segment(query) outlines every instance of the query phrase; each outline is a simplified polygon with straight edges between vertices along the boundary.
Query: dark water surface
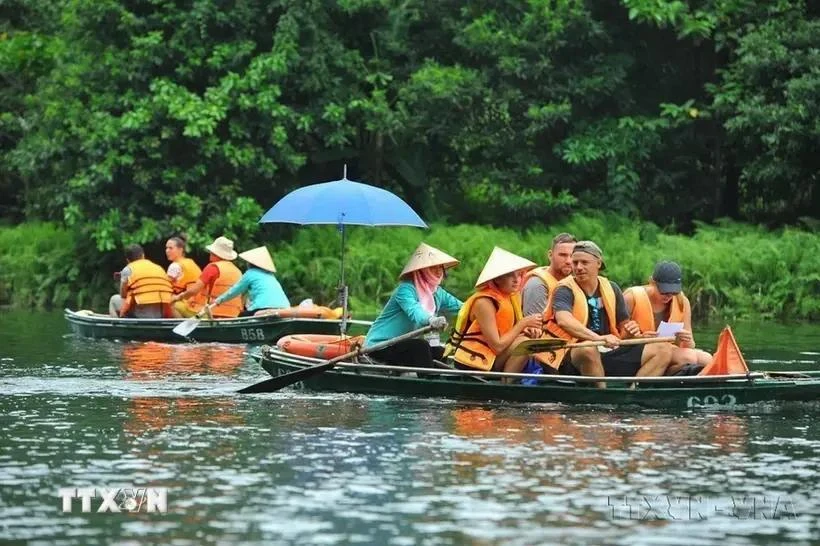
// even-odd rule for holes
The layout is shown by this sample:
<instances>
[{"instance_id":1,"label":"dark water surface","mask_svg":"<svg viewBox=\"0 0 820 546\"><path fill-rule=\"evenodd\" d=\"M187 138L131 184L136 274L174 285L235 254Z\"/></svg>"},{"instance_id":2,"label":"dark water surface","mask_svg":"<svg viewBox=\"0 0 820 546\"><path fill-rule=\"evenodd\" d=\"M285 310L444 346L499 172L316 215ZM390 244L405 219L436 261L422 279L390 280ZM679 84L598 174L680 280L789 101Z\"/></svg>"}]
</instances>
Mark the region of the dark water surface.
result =
<instances>
[{"instance_id":1,"label":"dark water surface","mask_svg":"<svg viewBox=\"0 0 820 546\"><path fill-rule=\"evenodd\" d=\"M763 406L732 411L667 413L630 408L620 410L552 405L468 404L455 401L290 392L242 397L234 390L264 378L241 346L111 342L76 339L70 335L61 314L0 311L0 542L85 545L94 544L472 544L817 544L820 539L820 405ZM734 330L748 360L758 369L820 369L820 329L815 325L737 325ZM167 488L167 513L83 513L79 498L65 514L58 488ZM700 345L712 349L720 325L696 329ZM96 511L102 499L92 499Z\"/></svg>"}]
</instances>

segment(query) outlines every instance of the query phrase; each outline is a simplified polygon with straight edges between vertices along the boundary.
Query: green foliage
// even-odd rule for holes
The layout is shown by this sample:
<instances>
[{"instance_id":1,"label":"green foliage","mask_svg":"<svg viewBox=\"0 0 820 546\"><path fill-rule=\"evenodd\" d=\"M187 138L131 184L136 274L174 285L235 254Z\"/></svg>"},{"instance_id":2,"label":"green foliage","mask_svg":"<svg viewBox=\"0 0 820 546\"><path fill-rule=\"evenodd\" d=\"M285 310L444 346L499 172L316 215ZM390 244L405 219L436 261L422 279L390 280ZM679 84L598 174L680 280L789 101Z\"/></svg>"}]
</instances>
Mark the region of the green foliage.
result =
<instances>
[{"instance_id":1,"label":"green foliage","mask_svg":"<svg viewBox=\"0 0 820 546\"><path fill-rule=\"evenodd\" d=\"M693 304L695 316L733 319L819 319L820 311L820 258L817 233L788 227L773 233L757 227L725 221L713 226L700 224L692 238L666 233L653 223L632 221L627 217L592 212L572 215L565 220L525 231L463 224L452 226L434 224L429 231L407 228L347 227L346 232L345 277L350 289L350 309L359 316L377 313L395 288L398 274L415 248L422 240L461 259L460 265L449 272L445 287L461 298L466 298L492 249L496 245L543 264L552 237L561 230L600 243L606 255L607 275L624 287L645 283L657 261L667 258L680 262L684 269L684 287ZM103 260L89 258L96 252L79 234L47 224L26 224L13 228L0 228L0 303L11 303L19 307L60 307L65 305L104 308L113 287L110 274L122 267L120 255L114 253ZM295 229L293 241L268 242L281 282L293 304L307 298L327 305L335 301L340 278L340 234L331 226L307 226ZM248 248L258 243L249 239L238 241L238 248ZM204 254L194 252L193 256L204 266ZM149 255L159 260L161 250Z\"/></svg>"},{"instance_id":2,"label":"green foliage","mask_svg":"<svg viewBox=\"0 0 820 546\"><path fill-rule=\"evenodd\" d=\"M83 248L79 237L75 234L50 224L24 224L13 228L0 227L0 304L11 304L23 308L47 308L74 305L79 307L102 306L114 288L111 278L112 269L107 269L105 261L94 261L99 267L95 269L85 267L88 250Z\"/></svg>"},{"instance_id":3,"label":"green foliage","mask_svg":"<svg viewBox=\"0 0 820 546\"><path fill-rule=\"evenodd\" d=\"M428 233L409 228L353 228L348 230L346 261L346 279L350 288L351 308L357 314L373 314L386 302L396 285L398 275L412 251L422 240L459 258L462 264L449 272L446 288L463 299L472 293L475 280L494 246L499 246L543 264L552 237L563 230L597 242L603 247L608 267L606 274L624 288L646 282L656 262L665 259L677 260L684 268L684 288L692 302L695 315L702 318L749 319L814 320L820 317L820 261L818 234L789 228L776 232L726 221L714 226L700 225L692 238L665 233L655 225L609 214L590 213L573 215L565 221L524 231L471 225L433 225ZM309 297L324 304L333 301L339 280L340 236L329 227L304 227L299 230L292 244L271 245L283 285L293 302Z\"/></svg>"},{"instance_id":4,"label":"green foliage","mask_svg":"<svg viewBox=\"0 0 820 546\"><path fill-rule=\"evenodd\" d=\"M678 0L554 0L457 2L453 0L340 0L335 2L267 0L173 2L120 0L7 0L9 17L0 22L0 222L51 221L79 235L87 265L113 255L130 242L153 244L182 231L197 248L223 232L241 242L260 238L258 219L263 210L296 186L337 178L348 162L351 176L399 193L428 221L488 224L517 230L564 221L576 210L598 209L690 233L724 216L778 226L816 217L820 204L816 160L820 113L820 31L816 3L801 1L703 0L695 3ZM324 262L298 283L313 290L327 290ZM382 294L388 285L365 282L367 293ZM640 228L641 234L663 240L655 228ZM727 300L709 291L703 302ZM324 248L327 241L311 240L309 247Z\"/></svg>"},{"instance_id":5,"label":"green foliage","mask_svg":"<svg viewBox=\"0 0 820 546\"><path fill-rule=\"evenodd\" d=\"M784 14L756 25L740 36L735 59L723 72L720 83L709 87L715 98L715 108L720 115L732 143L747 159L742 166L740 192L743 216L756 221L777 220L790 220L801 214L815 214L820 206L819 176L816 156L820 131L820 19L805 19L802 10L794 9Z\"/></svg>"}]
</instances>

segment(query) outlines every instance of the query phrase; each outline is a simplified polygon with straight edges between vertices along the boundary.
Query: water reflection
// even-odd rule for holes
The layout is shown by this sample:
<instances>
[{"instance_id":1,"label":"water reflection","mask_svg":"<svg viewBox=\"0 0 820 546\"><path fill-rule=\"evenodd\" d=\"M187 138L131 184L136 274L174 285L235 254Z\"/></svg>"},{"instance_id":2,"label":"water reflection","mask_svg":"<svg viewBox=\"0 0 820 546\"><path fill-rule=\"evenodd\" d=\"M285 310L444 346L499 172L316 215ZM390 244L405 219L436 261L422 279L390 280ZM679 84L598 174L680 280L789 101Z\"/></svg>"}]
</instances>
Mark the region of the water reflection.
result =
<instances>
[{"instance_id":1,"label":"water reflection","mask_svg":"<svg viewBox=\"0 0 820 546\"><path fill-rule=\"evenodd\" d=\"M143 343L130 343L122 346L121 360L126 379L134 381L162 380L169 377L202 374L225 376L233 376L244 362L244 346L212 344L172 344L147 342ZM243 416L236 411L237 402L235 397L213 399L189 397L170 398L166 397L139 396L129 399L126 420L122 428L127 435L136 436L176 426L196 426L207 425L240 426L244 424Z\"/></svg>"},{"instance_id":2,"label":"water reflection","mask_svg":"<svg viewBox=\"0 0 820 546\"><path fill-rule=\"evenodd\" d=\"M210 344L171 344L155 342L129 343L122 345L121 354L122 367L126 374L126 379L142 380L177 375L205 374L222 375L232 375L239 370L244 361L245 349L244 345Z\"/></svg>"}]
</instances>

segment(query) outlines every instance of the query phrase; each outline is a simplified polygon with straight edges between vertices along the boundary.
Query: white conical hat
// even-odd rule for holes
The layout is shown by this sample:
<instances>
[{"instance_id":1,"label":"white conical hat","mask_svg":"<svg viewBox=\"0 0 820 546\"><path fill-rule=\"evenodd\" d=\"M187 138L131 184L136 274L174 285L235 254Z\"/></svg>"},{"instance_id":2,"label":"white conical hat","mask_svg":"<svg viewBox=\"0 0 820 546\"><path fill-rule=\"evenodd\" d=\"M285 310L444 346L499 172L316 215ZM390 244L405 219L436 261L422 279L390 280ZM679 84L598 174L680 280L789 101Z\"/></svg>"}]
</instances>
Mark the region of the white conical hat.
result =
<instances>
[{"instance_id":1,"label":"white conical hat","mask_svg":"<svg viewBox=\"0 0 820 546\"><path fill-rule=\"evenodd\" d=\"M509 273L525 269L531 269L537 266L535 263L523 257L514 254L496 246L493 250L482 271L481 272L475 285L477 287L489 281Z\"/></svg>"},{"instance_id":2,"label":"white conical hat","mask_svg":"<svg viewBox=\"0 0 820 546\"><path fill-rule=\"evenodd\" d=\"M439 265L447 268L456 266L460 261L442 251L422 242L415 251L400 274L400 278L409 273L418 270Z\"/></svg>"},{"instance_id":3,"label":"white conical hat","mask_svg":"<svg viewBox=\"0 0 820 546\"><path fill-rule=\"evenodd\" d=\"M277 272L272 258L266 246L262 246L240 253L239 257L251 264L269 272Z\"/></svg>"}]
</instances>

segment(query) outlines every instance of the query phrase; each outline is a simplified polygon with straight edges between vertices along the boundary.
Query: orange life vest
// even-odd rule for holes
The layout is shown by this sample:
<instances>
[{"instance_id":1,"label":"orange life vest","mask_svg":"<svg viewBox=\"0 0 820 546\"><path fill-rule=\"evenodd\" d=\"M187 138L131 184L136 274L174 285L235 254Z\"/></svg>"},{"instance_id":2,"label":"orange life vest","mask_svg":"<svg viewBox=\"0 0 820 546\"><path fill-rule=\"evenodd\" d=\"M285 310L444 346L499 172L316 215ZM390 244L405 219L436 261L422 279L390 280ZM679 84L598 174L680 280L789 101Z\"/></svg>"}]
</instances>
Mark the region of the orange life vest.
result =
<instances>
[{"instance_id":1,"label":"orange life vest","mask_svg":"<svg viewBox=\"0 0 820 546\"><path fill-rule=\"evenodd\" d=\"M526 285L530 278L535 277L539 278L546 288L547 299L545 308L543 312L545 318L552 303L552 296L559 282L549 271L549 267L543 266L529 271L524 275L523 285ZM557 369L560 364L558 357L563 358L563 351L559 356L558 352L543 352L531 355L538 360L538 361L551 367Z\"/></svg>"},{"instance_id":2,"label":"orange life vest","mask_svg":"<svg viewBox=\"0 0 820 546\"><path fill-rule=\"evenodd\" d=\"M634 298L634 305L631 314L631 319L637 322L642 332L657 330L654 311L645 286L637 286L627 289L626 293L632 293ZM682 292L673 297L670 303L668 322L683 322L686 297Z\"/></svg>"},{"instance_id":3,"label":"orange life vest","mask_svg":"<svg viewBox=\"0 0 820 546\"><path fill-rule=\"evenodd\" d=\"M129 312L133 305L163 304L169 307L173 293L172 285L165 271L158 265L145 258L132 261L128 264L131 274L127 281L127 290L126 299L119 315L124 317ZM163 314L168 316L168 309L164 309Z\"/></svg>"},{"instance_id":4,"label":"orange life vest","mask_svg":"<svg viewBox=\"0 0 820 546\"><path fill-rule=\"evenodd\" d=\"M488 298L492 300L496 308L495 320L499 335L503 335L511 329L522 317L520 294L514 293L510 295L504 294L490 284L471 295L460 310L450 339L445 350L445 355L452 355L455 361L466 366L486 371L491 370L497 356L487 342L480 328L479 322L471 317L473 305L479 298Z\"/></svg>"},{"instance_id":5,"label":"orange life vest","mask_svg":"<svg viewBox=\"0 0 820 546\"><path fill-rule=\"evenodd\" d=\"M230 261L222 260L213 262L220 271L219 277L215 280L211 286L206 286L206 301L210 304L218 297L239 281L242 275L241 271ZM241 296L237 297L215 306L211 309L211 313L214 317L229 318L237 317L242 311L244 307Z\"/></svg>"},{"instance_id":6,"label":"orange life vest","mask_svg":"<svg viewBox=\"0 0 820 546\"><path fill-rule=\"evenodd\" d=\"M182 273L178 278L172 281L174 293L178 294L183 292L199 279L202 272L198 265L191 259L186 257L185 257L183 257L173 262L180 266Z\"/></svg>"},{"instance_id":7,"label":"orange life vest","mask_svg":"<svg viewBox=\"0 0 820 546\"><path fill-rule=\"evenodd\" d=\"M572 276L560 280L559 286L567 286L572 290L574 298L572 314L582 325L587 326L589 311L587 301L588 297ZM615 294L611 284L607 278L598 276L599 287L610 329L610 334L620 337L617 331ZM571 343L578 340L562 329L556 322L554 310L550 307L547 311L546 320L546 329L552 335L567 340Z\"/></svg>"},{"instance_id":8,"label":"orange life vest","mask_svg":"<svg viewBox=\"0 0 820 546\"><path fill-rule=\"evenodd\" d=\"M549 267L543 266L530 270L524 274L523 285L526 285L530 278L537 277L543 282L547 289L547 306L548 308L553 293L559 282L549 271Z\"/></svg>"}]
</instances>

